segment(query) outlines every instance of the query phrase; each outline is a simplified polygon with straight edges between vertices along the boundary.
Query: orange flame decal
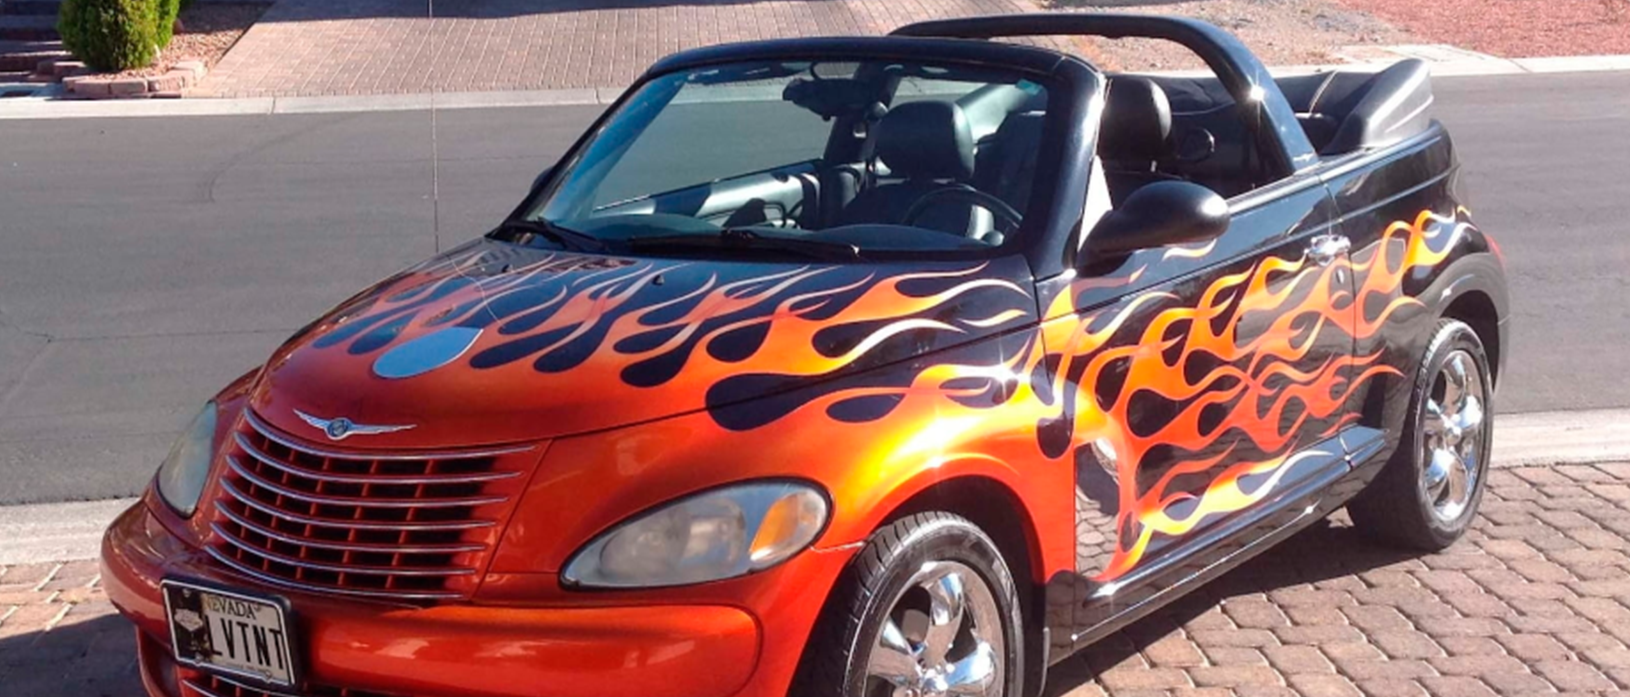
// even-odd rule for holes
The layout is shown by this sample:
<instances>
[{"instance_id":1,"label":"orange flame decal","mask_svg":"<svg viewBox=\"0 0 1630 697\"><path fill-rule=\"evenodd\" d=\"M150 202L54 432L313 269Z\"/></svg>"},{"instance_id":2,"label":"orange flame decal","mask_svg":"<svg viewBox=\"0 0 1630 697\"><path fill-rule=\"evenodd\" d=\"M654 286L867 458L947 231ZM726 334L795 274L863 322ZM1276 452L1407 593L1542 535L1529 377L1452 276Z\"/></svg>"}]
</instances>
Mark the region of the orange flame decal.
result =
<instances>
[{"instance_id":1,"label":"orange flame decal","mask_svg":"<svg viewBox=\"0 0 1630 697\"><path fill-rule=\"evenodd\" d=\"M1138 565L1157 536L1176 537L1192 530L1208 517L1241 510L1266 497L1294 464L1297 449L1330 436L1357 415L1342 412L1358 388L1376 376L1400 374L1381 360L1381 348L1364 355L1338 354L1310 367L1305 360L1321 337L1364 339L1375 335L1400 308L1421 303L1401 291L1405 280L1414 271L1440 264L1471 224L1426 212L1410 223L1395 223L1356 262L1343 257L1325 267L1270 256L1248 271L1216 278L1192 307L1171 307L1155 313L1134 343L1113 347L1090 340L1075 341L1067 360L1089 360L1080 385L1094 387L1111 361L1127 359L1125 388L1093 418L1100 427L1075 434L1075 444L1104 438L1114 446L1120 495L1117 527L1121 533L1114 555L1099 575L1099 580L1115 579ZM1181 408L1161 426L1140 433L1132 429L1135 393L1149 391ZM1140 492L1140 463L1159 445L1196 456L1180 459ZM1210 480L1197 491L1175 488L1179 479L1196 475ZM1384 309L1372 317L1363 314L1370 298L1387 298ZM1238 457L1241 445L1268 457ZM1247 490L1238 484L1246 477L1263 479ZM1306 432L1309 423L1322 424L1317 432ZM1342 281L1352 272L1352 290ZM1189 371L1198 362L1210 370Z\"/></svg>"},{"instance_id":2,"label":"orange flame decal","mask_svg":"<svg viewBox=\"0 0 1630 697\"><path fill-rule=\"evenodd\" d=\"M1033 458L1011 450L1014 433L1029 433L1043 460L1060 461L1090 445L1113 453L1118 492L1117 545L1095 578L1108 582L1134 569L1157 544L1186 534L1217 517L1245 509L1267 497L1308 454L1299 451L1334 434L1358 416L1346 411L1360 388L1379 375L1399 375L1378 349L1358 356L1348 349L1315 352L1323 341L1347 347L1380 331L1401 307L1421 304L1402 290L1413 272L1442 263L1471 224L1425 212L1412 221L1393 224L1373 246L1323 267L1310 261L1270 257L1245 270L1217 277L1187 305L1169 291L1147 291L1093 313L1078 316L1069 309L1078 290L1130 284L1145 268L1118 279L1086 278L1052 300L1039 334L996 362L983 365L947 362L921 370L909 386L847 389L818 398L810 406L826 406L855 397L886 395L902 400L889 420L904 427L874 455L882 462ZM970 407L962 402L981 392L1002 395L999 409ZM1157 447L1176 459L1157 472L1142 470ZM1152 398L1173 408L1162 420L1153 419L1139 403ZM1378 315L1362 316L1366 301L1387 300Z\"/></svg>"}]
</instances>

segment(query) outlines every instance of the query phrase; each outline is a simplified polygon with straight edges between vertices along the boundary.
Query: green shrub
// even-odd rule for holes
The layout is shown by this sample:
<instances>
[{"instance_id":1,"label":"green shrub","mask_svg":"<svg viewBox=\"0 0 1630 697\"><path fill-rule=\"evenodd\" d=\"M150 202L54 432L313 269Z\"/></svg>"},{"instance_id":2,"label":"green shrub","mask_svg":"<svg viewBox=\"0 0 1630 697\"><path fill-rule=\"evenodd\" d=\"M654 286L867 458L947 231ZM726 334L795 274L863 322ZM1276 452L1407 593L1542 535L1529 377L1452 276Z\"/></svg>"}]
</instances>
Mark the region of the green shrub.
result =
<instances>
[{"instance_id":1,"label":"green shrub","mask_svg":"<svg viewBox=\"0 0 1630 697\"><path fill-rule=\"evenodd\" d=\"M173 37L173 30L184 0L159 0L159 16L156 28L156 32L158 41L157 45L162 49L168 47Z\"/></svg>"},{"instance_id":2,"label":"green shrub","mask_svg":"<svg viewBox=\"0 0 1630 697\"><path fill-rule=\"evenodd\" d=\"M152 63L161 47L159 30L162 0L64 0L61 5L58 27L64 46L78 58L97 70L111 71L144 67ZM164 35L166 42L170 31L167 26Z\"/></svg>"}]
</instances>

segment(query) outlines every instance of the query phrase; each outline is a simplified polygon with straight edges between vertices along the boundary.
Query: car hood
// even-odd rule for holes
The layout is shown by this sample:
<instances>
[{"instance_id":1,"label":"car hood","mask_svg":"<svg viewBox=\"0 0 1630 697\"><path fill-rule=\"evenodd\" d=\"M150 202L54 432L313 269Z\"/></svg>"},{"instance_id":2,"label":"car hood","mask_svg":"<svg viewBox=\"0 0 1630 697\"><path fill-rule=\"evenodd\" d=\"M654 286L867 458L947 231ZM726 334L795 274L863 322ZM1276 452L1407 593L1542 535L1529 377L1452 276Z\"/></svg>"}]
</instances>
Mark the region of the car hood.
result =
<instances>
[{"instance_id":1,"label":"car hood","mask_svg":"<svg viewBox=\"0 0 1630 697\"><path fill-rule=\"evenodd\" d=\"M483 238L398 274L349 300L298 333L272 356L250 400L259 417L294 435L342 440L358 448L434 448L528 441L598 430L732 404L895 363L1034 323L1037 312L1027 267L1017 256L981 261L811 264L632 258L539 250ZM877 371L885 383L894 372L909 384L912 371Z\"/></svg>"}]
</instances>

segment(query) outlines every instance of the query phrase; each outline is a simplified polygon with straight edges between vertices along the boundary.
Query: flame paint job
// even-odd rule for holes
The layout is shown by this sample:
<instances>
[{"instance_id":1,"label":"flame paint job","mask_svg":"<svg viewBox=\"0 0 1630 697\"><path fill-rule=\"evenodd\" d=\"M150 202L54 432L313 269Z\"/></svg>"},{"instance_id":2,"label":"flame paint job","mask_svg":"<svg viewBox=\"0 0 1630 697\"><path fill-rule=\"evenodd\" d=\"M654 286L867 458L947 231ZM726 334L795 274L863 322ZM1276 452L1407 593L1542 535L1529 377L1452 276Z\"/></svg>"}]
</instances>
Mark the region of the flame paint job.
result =
<instances>
[{"instance_id":1,"label":"flame paint job","mask_svg":"<svg viewBox=\"0 0 1630 697\"><path fill-rule=\"evenodd\" d=\"M1022 260L911 265L802 265L641 260L536 251L484 240L405 272L338 308L277 352L253 401L258 413L293 434L307 429L291 419L293 411L347 415L355 421L419 424L411 431L368 438L369 445L408 447L523 441L591 431L721 406L897 362L1034 323L1035 306ZM379 366L404 349L451 331L463 333L455 357L432 356L423 370L380 373ZM864 421L890 409L890 391L897 393L911 377L891 374L869 395L855 395L830 407L832 418ZM741 431L781 416L768 407L718 425ZM298 390L302 384L324 384L325 390ZM388 401L367 398L382 391L395 396Z\"/></svg>"}]
</instances>

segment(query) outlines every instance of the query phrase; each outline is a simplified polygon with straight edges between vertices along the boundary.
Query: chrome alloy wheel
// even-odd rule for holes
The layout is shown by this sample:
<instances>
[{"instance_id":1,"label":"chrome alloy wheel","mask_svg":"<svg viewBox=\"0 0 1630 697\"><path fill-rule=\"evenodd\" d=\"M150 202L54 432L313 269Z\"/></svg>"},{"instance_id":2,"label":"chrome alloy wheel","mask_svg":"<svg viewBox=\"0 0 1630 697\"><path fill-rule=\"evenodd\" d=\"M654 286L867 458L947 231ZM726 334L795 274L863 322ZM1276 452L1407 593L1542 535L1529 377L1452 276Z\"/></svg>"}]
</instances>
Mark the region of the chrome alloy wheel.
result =
<instances>
[{"instance_id":1,"label":"chrome alloy wheel","mask_svg":"<svg viewBox=\"0 0 1630 697\"><path fill-rule=\"evenodd\" d=\"M1434 516L1442 523L1454 523L1464 515L1477 487L1484 453L1485 407L1485 384L1477 362L1469 352L1463 349L1454 351L1443 361L1424 406L1421 429L1421 488L1425 500L1430 502Z\"/></svg>"},{"instance_id":2,"label":"chrome alloy wheel","mask_svg":"<svg viewBox=\"0 0 1630 697\"><path fill-rule=\"evenodd\" d=\"M1001 697L1005 680L1003 658L1006 649L1000 610L990 587L978 573L962 563L945 561L925 563L894 601L867 662L867 697Z\"/></svg>"}]
</instances>

